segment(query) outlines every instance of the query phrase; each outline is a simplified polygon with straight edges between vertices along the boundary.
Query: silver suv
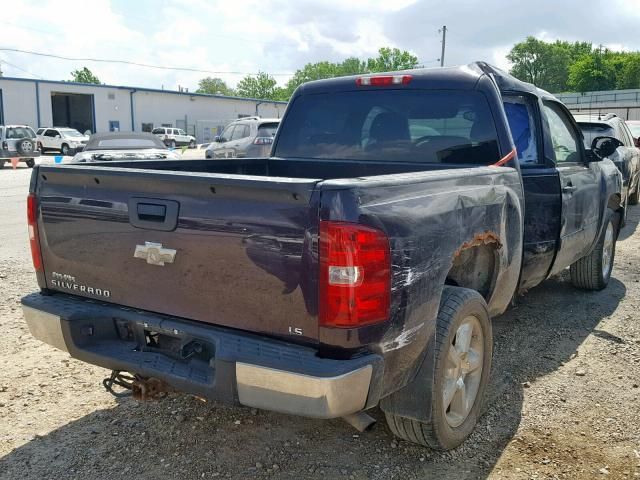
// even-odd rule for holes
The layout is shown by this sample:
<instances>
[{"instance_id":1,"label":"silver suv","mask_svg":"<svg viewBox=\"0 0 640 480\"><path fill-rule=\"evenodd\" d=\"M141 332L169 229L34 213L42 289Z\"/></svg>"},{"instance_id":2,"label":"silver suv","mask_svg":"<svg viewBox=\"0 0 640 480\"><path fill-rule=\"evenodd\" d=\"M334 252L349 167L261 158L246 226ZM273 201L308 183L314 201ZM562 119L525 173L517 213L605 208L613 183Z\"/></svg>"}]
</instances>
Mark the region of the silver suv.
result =
<instances>
[{"instance_id":1,"label":"silver suv","mask_svg":"<svg viewBox=\"0 0 640 480\"><path fill-rule=\"evenodd\" d=\"M226 127L220 136L215 137L215 141L206 149L205 158L254 158L269 157L271 148L280 119L274 119L255 117L246 117L233 122Z\"/></svg>"},{"instance_id":2,"label":"silver suv","mask_svg":"<svg viewBox=\"0 0 640 480\"><path fill-rule=\"evenodd\" d=\"M153 128L151 133L159 137L164 142L167 147L175 148L177 146L187 146L190 148L196 148L196 141L195 137L188 135L183 129L164 127Z\"/></svg>"},{"instance_id":3,"label":"silver suv","mask_svg":"<svg viewBox=\"0 0 640 480\"><path fill-rule=\"evenodd\" d=\"M3 168L5 163L13 158L17 158L21 161L26 163L29 168L35 166L35 157L41 156L37 149L36 135L31 127L24 125L0 125L0 168Z\"/></svg>"}]
</instances>

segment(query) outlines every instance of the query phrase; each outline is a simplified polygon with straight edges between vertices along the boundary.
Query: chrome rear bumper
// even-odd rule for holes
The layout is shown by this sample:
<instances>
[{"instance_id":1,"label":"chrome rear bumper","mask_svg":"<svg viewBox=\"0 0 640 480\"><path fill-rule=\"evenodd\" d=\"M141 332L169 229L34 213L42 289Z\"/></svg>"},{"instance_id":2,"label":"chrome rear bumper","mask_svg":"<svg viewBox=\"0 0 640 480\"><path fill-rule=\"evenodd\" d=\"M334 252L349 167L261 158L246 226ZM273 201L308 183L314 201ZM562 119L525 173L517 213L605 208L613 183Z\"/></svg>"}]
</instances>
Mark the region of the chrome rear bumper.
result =
<instances>
[{"instance_id":1,"label":"chrome rear bumper","mask_svg":"<svg viewBox=\"0 0 640 480\"><path fill-rule=\"evenodd\" d=\"M339 360L318 357L311 348L213 326L132 310L66 295L49 295L34 294L22 299L25 320L32 335L43 342L70 353L72 357L113 370L127 371L163 380L177 390L209 398L267 410L315 418L337 418L357 412L377 404L382 374L382 359L373 353L355 359ZM184 343L199 341L210 354L206 357L176 358L175 353L142 348L134 338L144 338L144 330L150 329ZM122 328L137 334L122 339Z\"/></svg>"}]
</instances>

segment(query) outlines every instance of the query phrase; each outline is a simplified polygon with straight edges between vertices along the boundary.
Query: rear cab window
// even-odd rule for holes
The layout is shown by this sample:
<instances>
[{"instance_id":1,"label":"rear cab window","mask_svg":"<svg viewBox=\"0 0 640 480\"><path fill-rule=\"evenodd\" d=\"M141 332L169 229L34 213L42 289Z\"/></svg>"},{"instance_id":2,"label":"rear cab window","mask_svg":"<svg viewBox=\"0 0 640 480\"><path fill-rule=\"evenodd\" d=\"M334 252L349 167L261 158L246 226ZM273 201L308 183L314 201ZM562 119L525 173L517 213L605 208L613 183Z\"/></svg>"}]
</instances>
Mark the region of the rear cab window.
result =
<instances>
[{"instance_id":1,"label":"rear cab window","mask_svg":"<svg viewBox=\"0 0 640 480\"><path fill-rule=\"evenodd\" d=\"M464 90L365 90L301 95L294 100L285 119L286 127L281 130L274 153L278 157L321 159L344 159L422 163L455 164L486 166L499 161L499 146L494 122L488 102L481 92Z\"/></svg>"},{"instance_id":2,"label":"rear cab window","mask_svg":"<svg viewBox=\"0 0 640 480\"><path fill-rule=\"evenodd\" d=\"M258 126L257 137L274 137L276 133L279 123L263 123Z\"/></svg>"}]
</instances>

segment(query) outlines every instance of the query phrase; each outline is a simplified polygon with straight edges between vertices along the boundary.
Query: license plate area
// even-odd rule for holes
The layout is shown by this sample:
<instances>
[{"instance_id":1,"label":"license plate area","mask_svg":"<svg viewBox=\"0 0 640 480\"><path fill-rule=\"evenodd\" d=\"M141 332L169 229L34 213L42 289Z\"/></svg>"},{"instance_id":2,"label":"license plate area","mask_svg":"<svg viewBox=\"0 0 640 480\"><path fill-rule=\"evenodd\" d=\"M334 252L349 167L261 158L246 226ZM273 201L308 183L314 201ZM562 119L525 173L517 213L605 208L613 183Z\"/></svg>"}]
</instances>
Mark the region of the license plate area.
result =
<instances>
[{"instance_id":1,"label":"license plate area","mask_svg":"<svg viewBox=\"0 0 640 480\"><path fill-rule=\"evenodd\" d=\"M186 362L197 360L208 363L215 358L215 348L213 343L175 330L162 329L157 325L136 322L119 319L114 319L119 338L125 341L136 341L135 351L161 354L179 361Z\"/></svg>"}]
</instances>

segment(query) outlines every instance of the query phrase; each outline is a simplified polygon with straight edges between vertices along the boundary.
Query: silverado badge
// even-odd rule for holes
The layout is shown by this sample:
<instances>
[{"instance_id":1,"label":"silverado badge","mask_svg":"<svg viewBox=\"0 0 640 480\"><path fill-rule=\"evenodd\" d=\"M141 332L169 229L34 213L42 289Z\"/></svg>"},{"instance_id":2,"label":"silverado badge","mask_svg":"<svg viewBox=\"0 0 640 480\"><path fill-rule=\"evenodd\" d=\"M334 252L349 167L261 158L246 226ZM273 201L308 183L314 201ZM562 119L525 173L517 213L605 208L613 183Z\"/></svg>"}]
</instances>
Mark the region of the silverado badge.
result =
<instances>
[{"instance_id":1,"label":"silverado badge","mask_svg":"<svg viewBox=\"0 0 640 480\"><path fill-rule=\"evenodd\" d=\"M145 259L148 264L162 266L166 263L173 263L176 255L176 250L172 249L164 248L161 243L145 242L145 244L136 246L134 254L134 258L138 258Z\"/></svg>"}]
</instances>

